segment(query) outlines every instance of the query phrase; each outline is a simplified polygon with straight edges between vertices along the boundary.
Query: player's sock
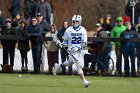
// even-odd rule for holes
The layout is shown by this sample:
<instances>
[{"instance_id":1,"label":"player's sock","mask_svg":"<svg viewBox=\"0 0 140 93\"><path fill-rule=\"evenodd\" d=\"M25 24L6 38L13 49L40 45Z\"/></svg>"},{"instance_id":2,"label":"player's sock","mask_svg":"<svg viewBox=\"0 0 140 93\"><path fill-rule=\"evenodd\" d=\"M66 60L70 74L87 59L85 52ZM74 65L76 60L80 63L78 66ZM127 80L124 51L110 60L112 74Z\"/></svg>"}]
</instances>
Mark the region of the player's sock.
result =
<instances>
[{"instance_id":1,"label":"player's sock","mask_svg":"<svg viewBox=\"0 0 140 93\"><path fill-rule=\"evenodd\" d=\"M86 89L91 83L92 82L90 82L85 79L83 79L83 84Z\"/></svg>"},{"instance_id":2,"label":"player's sock","mask_svg":"<svg viewBox=\"0 0 140 93\"><path fill-rule=\"evenodd\" d=\"M87 81L84 77L83 82L83 83Z\"/></svg>"},{"instance_id":3,"label":"player's sock","mask_svg":"<svg viewBox=\"0 0 140 93\"><path fill-rule=\"evenodd\" d=\"M59 64L56 63L54 64L53 75L56 75L58 71L61 67Z\"/></svg>"}]
</instances>

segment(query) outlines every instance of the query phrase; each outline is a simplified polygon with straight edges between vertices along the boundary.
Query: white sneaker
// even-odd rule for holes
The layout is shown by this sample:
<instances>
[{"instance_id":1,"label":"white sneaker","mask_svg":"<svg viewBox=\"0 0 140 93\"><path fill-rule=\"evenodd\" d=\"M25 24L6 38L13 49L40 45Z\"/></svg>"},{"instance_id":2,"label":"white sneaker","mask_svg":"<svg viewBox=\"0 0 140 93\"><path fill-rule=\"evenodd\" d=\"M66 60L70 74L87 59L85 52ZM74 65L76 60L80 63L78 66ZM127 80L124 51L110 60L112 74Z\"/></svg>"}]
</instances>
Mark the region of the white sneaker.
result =
<instances>
[{"instance_id":1,"label":"white sneaker","mask_svg":"<svg viewBox=\"0 0 140 93\"><path fill-rule=\"evenodd\" d=\"M59 68L59 64L55 63L54 66L53 71L53 75L56 76L57 72L58 71L60 67Z\"/></svg>"},{"instance_id":2,"label":"white sneaker","mask_svg":"<svg viewBox=\"0 0 140 93\"><path fill-rule=\"evenodd\" d=\"M83 86L84 84L84 88L88 88L91 84L91 80L90 82L88 81L84 81Z\"/></svg>"}]
</instances>

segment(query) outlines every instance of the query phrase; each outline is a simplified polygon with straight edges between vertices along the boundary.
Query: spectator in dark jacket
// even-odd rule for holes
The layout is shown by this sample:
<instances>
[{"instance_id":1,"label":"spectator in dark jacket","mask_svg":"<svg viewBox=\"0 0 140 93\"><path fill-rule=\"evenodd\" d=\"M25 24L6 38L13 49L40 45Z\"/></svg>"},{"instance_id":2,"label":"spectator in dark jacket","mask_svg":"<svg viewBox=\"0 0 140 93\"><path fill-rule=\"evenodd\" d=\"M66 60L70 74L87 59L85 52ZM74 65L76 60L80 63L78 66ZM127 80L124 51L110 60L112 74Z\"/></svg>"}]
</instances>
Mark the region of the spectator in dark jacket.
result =
<instances>
[{"instance_id":1,"label":"spectator in dark jacket","mask_svg":"<svg viewBox=\"0 0 140 93\"><path fill-rule=\"evenodd\" d=\"M97 57L96 48L97 48L95 44L93 43L89 43L88 46L88 53L84 54L84 68L83 69L85 76L89 70L89 73L92 75L98 75L98 73L94 73L99 71L95 71L95 66L97 63ZM91 64L89 67L89 63L91 62Z\"/></svg>"},{"instance_id":2,"label":"spectator in dark jacket","mask_svg":"<svg viewBox=\"0 0 140 93\"><path fill-rule=\"evenodd\" d=\"M134 12L134 24L133 25L140 23L138 21L138 17L140 17L140 1L135 3L135 5L134 9L135 7ZM128 0L125 10L126 15L130 16L131 21L131 23L133 19L132 16L132 11L133 13L132 8L132 4L130 2L130 0L129 0ZM135 1L136 1L138 0L134 0ZM133 1L133 0L131 0L132 1Z\"/></svg>"},{"instance_id":3,"label":"spectator in dark jacket","mask_svg":"<svg viewBox=\"0 0 140 93\"><path fill-rule=\"evenodd\" d=\"M41 52L40 48L41 50L42 40L42 29L40 25L38 24L37 19L38 18L33 17L31 20L31 25L28 27L27 32L28 35L30 40L31 40L31 44L32 54L33 59L34 69L33 74L39 74L40 72L40 55L41 57L40 52L41 54L40 50Z\"/></svg>"},{"instance_id":4,"label":"spectator in dark jacket","mask_svg":"<svg viewBox=\"0 0 140 93\"><path fill-rule=\"evenodd\" d=\"M105 31L108 31L107 34L110 34L111 31L115 25L115 23L112 18L111 14L106 14L105 19L104 17L103 23L101 23Z\"/></svg>"},{"instance_id":5,"label":"spectator in dark jacket","mask_svg":"<svg viewBox=\"0 0 140 93\"><path fill-rule=\"evenodd\" d=\"M44 37L47 32L49 32L49 25L46 21L45 19L44 21L44 15L43 17L42 13L37 13L38 24L41 26L42 30L42 36ZM41 72L44 72L45 56L45 47L43 43L43 42L42 40L41 48L40 52L42 53L40 53L41 55L40 58L41 56L40 61L40 68Z\"/></svg>"},{"instance_id":6,"label":"spectator in dark jacket","mask_svg":"<svg viewBox=\"0 0 140 93\"><path fill-rule=\"evenodd\" d=\"M57 35L60 41L63 42L63 39L62 38L65 32L68 27L68 21L64 21L61 29L58 33ZM66 50L67 50L67 47L64 48L66 49L62 48L61 49L60 51L62 63L66 61L67 58L68 60L68 54ZM69 74L72 74L72 66L69 66L69 72L68 70ZM66 72L66 70L64 66L62 69L62 74L64 75Z\"/></svg>"},{"instance_id":7,"label":"spectator in dark jacket","mask_svg":"<svg viewBox=\"0 0 140 93\"><path fill-rule=\"evenodd\" d=\"M20 14L18 12L12 22L12 27L13 27L17 28L15 29L18 30L18 22L21 18Z\"/></svg>"},{"instance_id":8,"label":"spectator in dark jacket","mask_svg":"<svg viewBox=\"0 0 140 93\"><path fill-rule=\"evenodd\" d=\"M20 50L21 58L22 67L21 68L22 72L27 72L28 70L28 61L27 54L30 48L29 47L29 40L28 39L24 40L19 40L18 43L18 49ZM18 31L18 35L21 37L26 37L27 38L27 34L26 36L27 31L27 27L28 25L26 20L25 19L21 19L18 23L19 28Z\"/></svg>"},{"instance_id":9,"label":"spectator in dark jacket","mask_svg":"<svg viewBox=\"0 0 140 93\"><path fill-rule=\"evenodd\" d=\"M30 19L33 17L35 17L35 13L37 5L37 2L34 0L26 0L24 1L24 5L23 9L25 18L29 20L28 22L30 22Z\"/></svg>"},{"instance_id":10,"label":"spectator in dark jacket","mask_svg":"<svg viewBox=\"0 0 140 93\"><path fill-rule=\"evenodd\" d=\"M108 56L109 50L108 52L109 48L109 42L107 41L105 42L95 42L95 44L94 44L96 47L97 63L99 64L101 71L101 75L108 75L108 64L109 64L107 60L106 59ZM101 24L99 23L97 23L96 26L97 30L96 31L96 37L98 37L103 38L101 37L105 38L108 38L109 37L104 30Z\"/></svg>"},{"instance_id":11,"label":"spectator in dark jacket","mask_svg":"<svg viewBox=\"0 0 140 93\"><path fill-rule=\"evenodd\" d=\"M125 76L128 77L129 77L130 72L129 69L130 71L129 62L129 58L130 56L131 64L131 76L134 77L136 76L135 65L135 53L136 55L135 46L135 42L122 42L122 51L124 58L124 66ZM131 39L132 38L137 38L137 35L135 31L131 30L131 26L132 27L130 22L127 22L126 25L127 29L123 32L122 32L120 37Z\"/></svg>"},{"instance_id":12,"label":"spectator in dark jacket","mask_svg":"<svg viewBox=\"0 0 140 93\"><path fill-rule=\"evenodd\" d=\"M46 18L46 20L50 25L51 12L51 7L49 3L47 1L43 0L39 0L38 4L37 5L36 12L36 16L38 12L39 14L39 12L43 14L44 18L45 20Z\"/></svg>"},{"instance_id":13,"label":"spectator in dark jacket","mask_svg":"<svg viewBox=\"0 0 140 93\"><path fill-rule=\"evenodd\" d=\"M14 60L15 51L15 47L17 40L1 40L1 43L3 47L3 66L6 66L6 70L2 72L13 72ZM6 18L5 21L5 27L2 29L1 34L4 35L9 35L7 36L12 35L17 35L17 33L15 29L16 28L13 28L11 24L13 24L10 22L12 22L10 18ZM9 57L10 59L10 66L9 63Z\"/></svg>"},{"instance_id":14,"label":"spectator in dark jacket","mask_svg":"<svg viewBox=\"0 0 140 93\"><path fill-rule=\"evenodd\" d=\"M0 31L1 31L4 24L3 20L4 22L4 19L2 15L2 11L0 9Z\"/></svg>"},{"instance_id":15,"label":"spectator in dark jacket","mask_svg":"<svg viewBox=\"0 0 140 93\"><path fill-rule=\"evenodd\" d=\"M137 74L140 75L140 42L139 42L137 43L136 44L136 50L137 62ZM137 37L138 38L140 39L140 24L138 24L137 26L136 24Z\"/></svg>"},{"instance_id":16,"label":"spectator in dark jacket","mask_svg":"<svg viewBox=\"0 0 140 93\"><path fill-rule=\"evenodd\" d=\"M37 16L38 22L42 28L43 33L42 34L44 37L46 33L49 32L50 26L46 21L44 18L43 14L41 13L37 13Z\"/></svg>"},{"instance_id":17,"label":"spectator in dark jacket","mask_svg":"<svg viewBox=\"0 0 140 93\"><path fill-rule=\"evenodd\" d=\"M51 13L50 24L53 24L54 22L54 17L55 5L55 0L48 0L46 1L50 4L51 8Z\"/></svg>"},{"instance_id":18,"label":"spectator in dark jacket","mask_svg":"<svg viewBox=\"0 0 140 93\"><path fill-rule=\"evenodd\" d=\"M12 5L10 9L9 8L9 12L11 13L12 18L15 18L16 14L19 13L20 13L20 0L13 0L12 3Z\"/></svg>"}]
</instances>

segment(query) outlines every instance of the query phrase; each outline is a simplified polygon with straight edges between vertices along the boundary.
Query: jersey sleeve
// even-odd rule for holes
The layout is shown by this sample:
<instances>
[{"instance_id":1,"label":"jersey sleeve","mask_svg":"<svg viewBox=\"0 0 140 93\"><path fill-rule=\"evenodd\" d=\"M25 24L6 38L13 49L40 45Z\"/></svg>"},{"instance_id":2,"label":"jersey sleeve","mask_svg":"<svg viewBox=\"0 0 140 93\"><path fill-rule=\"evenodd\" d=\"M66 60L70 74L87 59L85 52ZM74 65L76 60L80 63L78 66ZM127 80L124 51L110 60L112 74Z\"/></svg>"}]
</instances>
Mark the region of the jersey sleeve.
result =
<instances>
[{"instance_id":1,"label":"jersey sleeve","mask_svg":"<svg viewBox=\"0 0 140 93\"><path fill-rule=\"evenodd\" d=\"M83 42L87 42L87 32L85 28L83 28L83 33L84 31L83 36Z\"/></svg>"}]
</instances>

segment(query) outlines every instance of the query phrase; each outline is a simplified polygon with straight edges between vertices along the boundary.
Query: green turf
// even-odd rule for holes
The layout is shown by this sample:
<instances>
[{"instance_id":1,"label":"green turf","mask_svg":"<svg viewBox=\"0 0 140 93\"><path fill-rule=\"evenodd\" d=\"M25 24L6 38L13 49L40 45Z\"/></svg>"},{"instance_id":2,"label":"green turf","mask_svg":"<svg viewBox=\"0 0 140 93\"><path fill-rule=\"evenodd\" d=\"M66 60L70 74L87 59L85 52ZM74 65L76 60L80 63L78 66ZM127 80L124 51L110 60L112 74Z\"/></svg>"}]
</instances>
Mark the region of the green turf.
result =
<instances>
[{"instance_id":1,"label":"green turf","mask_svg":"<svg viewBox=\"0 0 140 93\"><path fill-rule=\"evenodd\" d=\"M39 75L23 74L21 78L18 75L20 74L0 74L0 93L140 93L140 78L128 78L120 77L98 77L88 76L86 77L87 79L92 81L92 86L91 86L88 88L83 88L83 86L80 79L79 80L79 76L61 76L43 75Z\"/></svg>"}]
</instances>

